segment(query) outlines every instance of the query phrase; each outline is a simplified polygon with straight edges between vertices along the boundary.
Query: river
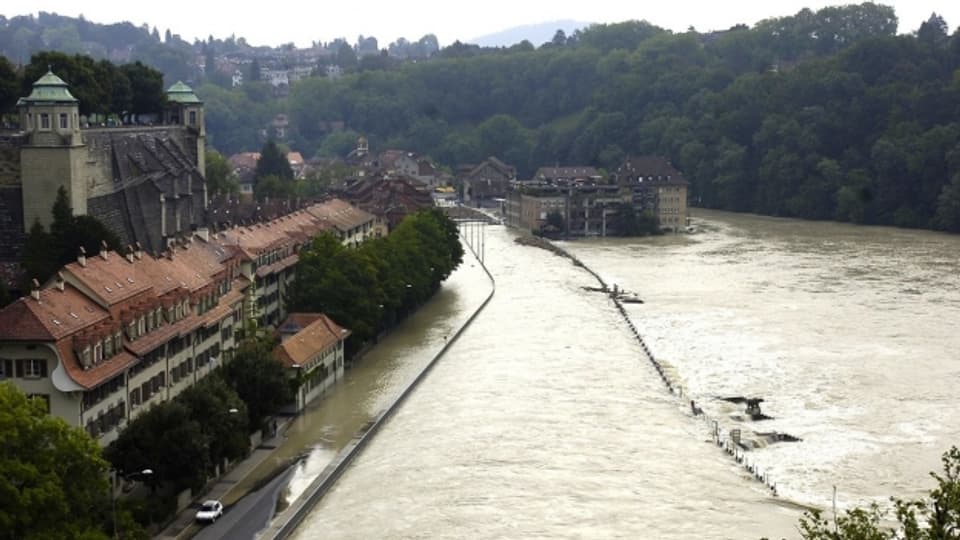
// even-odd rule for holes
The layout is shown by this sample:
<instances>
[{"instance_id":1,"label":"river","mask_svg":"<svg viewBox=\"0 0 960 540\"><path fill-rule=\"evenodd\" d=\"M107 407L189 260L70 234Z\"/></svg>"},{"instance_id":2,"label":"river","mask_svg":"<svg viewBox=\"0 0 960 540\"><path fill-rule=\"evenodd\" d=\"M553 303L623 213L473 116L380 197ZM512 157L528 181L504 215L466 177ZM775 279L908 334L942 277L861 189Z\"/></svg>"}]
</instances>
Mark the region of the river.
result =
<instances>
[{"instance_id":1,"label":"river","mask_svg":"<svg viewBox=\"0 0 960 540\"><path fill-rule=\"evenodd\" d=\"M640 239L601 239L559 243L612 283L639 294L646 303L628 305L628 314L656 356L685 390L684 400L668 393L609 299L583 289L597 284L589 274L550 252L514 244L512 232L495 226L486 231L486 262L498 285L495 298L304 522L295 538L794 538L801 504L829 508L836 485L839 507L886 500L889 495L918 496L931 486L928 471L939 469L939 455L957 441L960 369L954 357L960 341L952 326L960 313L960 238L944 234L697 211L694 234ZM777 483L777 498L712 443L708 425L692 416L685 400L691 397L726 429L741 428L749 442L754 431L780 431L801 438L800 442L769 444L746 454ZM451 318L484 286L482 274L459 271L447 292L458 300L446 303ZM441 330L413 327L399 349L380 352L412 366L404 357L435 343ZM762 422L743 421L743 406L716 399L731 396L763 397L763 411L775 419ZM358 408L346 402L330 412L344 415Z\"/></svg>"}]
</instances>

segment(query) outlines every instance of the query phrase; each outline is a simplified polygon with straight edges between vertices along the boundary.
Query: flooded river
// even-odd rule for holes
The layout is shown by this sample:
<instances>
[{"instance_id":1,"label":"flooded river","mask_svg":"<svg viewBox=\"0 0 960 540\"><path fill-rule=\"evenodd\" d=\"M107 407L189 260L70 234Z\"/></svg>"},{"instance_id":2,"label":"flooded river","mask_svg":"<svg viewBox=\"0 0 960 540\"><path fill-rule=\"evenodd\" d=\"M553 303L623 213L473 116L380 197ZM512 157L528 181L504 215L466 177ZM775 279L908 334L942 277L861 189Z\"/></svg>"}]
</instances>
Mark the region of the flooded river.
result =
<instances>
[{"instance_id":1,"label":"flooded river","mask_svg":"<svg viewBox=\"0 0 960 540\"><path fill-rule=\"evenodd\" d=\"M940 454L960 439L957 351L960 338L952 328L960 313L960 238L937 233L807 222L701 211L695 215L696 233L644 239L602 239L560 243L610 282L639 295L646 303L628 305L628 314L653 352L693 399L726 430L741 428L747 441L762 441L754 431L778 431L802 438L801 442L769 444L747 453L777 484L777 498L712 443L708 425L692 416L685 400L667 392L617 310L605 296L583 289L598 284L589 274L547 251L516 245L509 229L488 227L485 237L486 263L498 285L492 302L374 439L302 525L295 538L795 538L800 504L829 507L835 485L840 506L918 495L930 487L928 471L938 469ZM311 447L291 488L296 495L360 427L399 392L488 293L490 284L477 265L466 265L450 279L436 300L371 352L328 397L291 429L290 455ZM718 399L735 396L760 397L769 421L744 421L743 406Z\"/></svg>"}]
</instances>

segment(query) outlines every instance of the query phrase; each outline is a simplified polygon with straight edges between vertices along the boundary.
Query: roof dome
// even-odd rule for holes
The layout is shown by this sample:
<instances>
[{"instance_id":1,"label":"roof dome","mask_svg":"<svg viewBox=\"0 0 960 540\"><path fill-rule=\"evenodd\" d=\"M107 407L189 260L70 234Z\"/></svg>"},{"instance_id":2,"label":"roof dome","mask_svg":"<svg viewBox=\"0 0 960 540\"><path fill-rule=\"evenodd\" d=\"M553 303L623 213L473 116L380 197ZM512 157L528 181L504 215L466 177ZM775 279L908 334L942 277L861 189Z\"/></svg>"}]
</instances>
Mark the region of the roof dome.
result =
<instances>
[{"instance_id":1,"label":"roof dome","mask_svg":"<svg viewBox=\"0 0 960 540\"><path fill-rule=\"evenodd\" d=\"M50 71L49 71L34 83L31 94L27 97L19 98L17 106L38 103L75 103L78 101L69 91L67 83Z\"/></svg>"},{"instance_id":2,"label":"roof dome","mask_svg":"<svg viewBox=\"0 0 960 540\"><path fill-rule=\"evenodd\" d=\"M167 98L170 102L186 104L202 104L201 100L197 97L192 88L181 81L180 80L167 89Z\"/></svg>"}]
</instances>

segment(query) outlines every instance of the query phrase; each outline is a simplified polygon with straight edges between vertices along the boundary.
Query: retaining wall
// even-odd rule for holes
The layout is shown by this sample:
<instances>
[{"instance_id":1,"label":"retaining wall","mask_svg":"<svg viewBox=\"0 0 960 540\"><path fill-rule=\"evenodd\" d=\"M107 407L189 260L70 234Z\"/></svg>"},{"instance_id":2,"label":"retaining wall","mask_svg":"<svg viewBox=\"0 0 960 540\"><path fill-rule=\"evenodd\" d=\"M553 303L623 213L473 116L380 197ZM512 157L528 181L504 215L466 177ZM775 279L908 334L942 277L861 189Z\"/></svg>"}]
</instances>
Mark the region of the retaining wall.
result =
<instances>
[{"instance_id":1,"label":"retaining wall","mask_svg":"<svg viewBox=\"0 0 960 540\"><path fill-rule=\"evenodd\" d=\"M284 540L289 538L310 512L333 486L350 464L419 384L424 380L433 367L486 307L496 291L496 284L492 275L483 263L473 247L467 244L491 282L491 292L477 309L452 336L447 339L443 347L398 397L378 414L375 418L360 428L353 438L311 484L304 493L285 510L257 537L261 540Z\"/></svg>"}]
</instances>

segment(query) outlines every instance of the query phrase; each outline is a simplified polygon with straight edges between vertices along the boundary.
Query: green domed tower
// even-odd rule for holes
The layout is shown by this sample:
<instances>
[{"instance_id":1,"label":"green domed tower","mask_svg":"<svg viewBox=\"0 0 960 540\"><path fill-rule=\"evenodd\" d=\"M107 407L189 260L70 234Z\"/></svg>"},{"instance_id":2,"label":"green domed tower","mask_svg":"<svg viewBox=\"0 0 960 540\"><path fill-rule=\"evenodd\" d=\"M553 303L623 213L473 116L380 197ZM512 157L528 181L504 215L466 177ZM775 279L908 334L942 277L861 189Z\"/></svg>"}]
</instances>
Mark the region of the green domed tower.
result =
<instances>
[{"instance_id":1,"label":"green domed tower","mask_svg":"<svg viewBox=\"0 0 960 540\"><path fill-rule=\"evenodd\" d=\"M203 103L196 95L189 85L179 81L167 89L167 107L164 117L164 123L170 125L182 125L193 131L197 137L197 158L198 166L201 172L205 172L205 160L204 156L205 146L205 124Z\"/></svg>"},{"instance_id":2,"label":"green domed tower","mask_svg":"<svg viewBox=\"0 0 960 540\"><path fill-rule=\"evenodd\" d=\"M24 225L25 231L29 231L35 220L46 226L52 222L51 209L59 187L63 186L67 191L74 214L81 215L87 212L87 193L86 185L81 176L85 151L80 129L78 100L70 93L67 83L53 73L49 71L34 83L30 95L19 99L17 104L22 128L27 134L27 144L21 148L21 173Z\"/></svg>"}]
</instances>

